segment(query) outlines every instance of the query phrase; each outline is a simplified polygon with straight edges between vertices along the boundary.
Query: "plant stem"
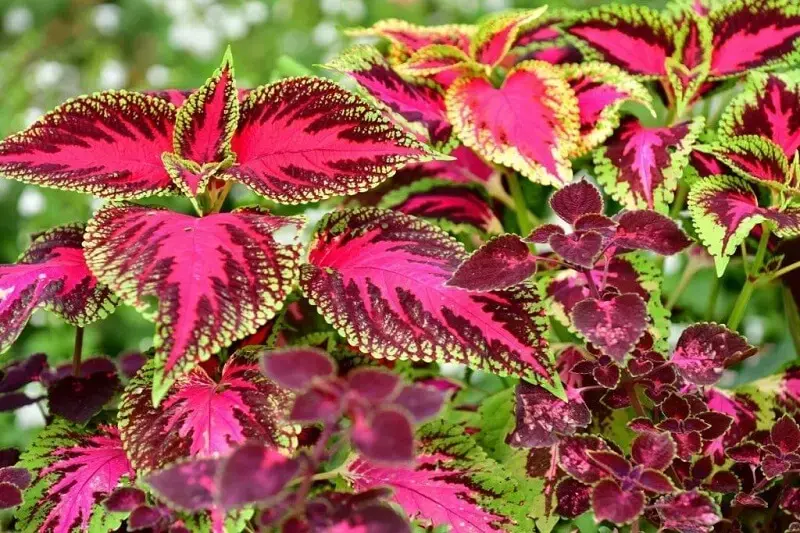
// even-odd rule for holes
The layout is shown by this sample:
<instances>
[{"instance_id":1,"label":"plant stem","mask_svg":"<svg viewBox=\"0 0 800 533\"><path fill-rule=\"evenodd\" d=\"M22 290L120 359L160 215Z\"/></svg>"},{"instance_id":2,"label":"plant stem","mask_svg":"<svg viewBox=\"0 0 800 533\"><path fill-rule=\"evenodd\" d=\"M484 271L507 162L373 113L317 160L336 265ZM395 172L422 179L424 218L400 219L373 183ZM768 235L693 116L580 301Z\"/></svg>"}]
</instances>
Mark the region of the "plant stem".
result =
<instances>
[{"instance_id":1,"label":"plant stem","mask_svg":"<svg viewBox=\"0 0 800 533\"><path fill-rule=\"evenodd\" d=\"M740 324L744 316L746 309L759 278L759 272L763 263L770 234L770 230L766 225L762 225L762 235L757 250L756 254L748 270L748 277L735 303L732 311L727 322L728 328L735 331Z\"/></svg>"},{"instance_id":2,"label":"plant stem","mask_svg":"<svg viewBox=\"0 0 800 533\"><path fill-rule=\"evenodd\" d=\"M591 275L591 270L584 270L583 272L587 282L587 284L591 292L592 296L596 299L600 300L601 296L597 286L594 281Z\"/></svg>"},{"instance_id":3,"label":"plant stem","mask_svg":"<svg viewBox=\"0 0 800 533\"><path fill-rule=\"evenodd\" d=\"M721 289L721 284L720 279L714 274L712 284L713 282L712 290L706 310L704 319L707 321L712 321L714 317L716 306L717 299Z\"/></svg>"},{"instance_id":4,"label":"plant stem","mask_svg":"<svg viewBox=\"0 0 800 533\"><path fill-rule=\"evenodd\" d=\"M685 292L697 271L696 266L690 261L686 266L680 279L677 285L671 294L665 306L668 311L671 311L677 302L681 295Z\"/></svg>"},{"instance_id":5,"label":"plant stem","mask_svg":"<svg viewBox=\"0 0 800 533\"><path fill-rule=\"evenodd\" d=\"M670 218L676 219L682 210L687 197L688 196L689 188L682 179L678 186L674 201L670 210Z\"/></svg>"},{"instance_id":6,"label":"plant stem","mask_svg":"<svg viewBox=\"0 0 800 533\"><path fill-rule=\"evenodd\" d=\"M641 403L635 390L635 383L628 381L630 382L625 383L625 388L628 393L632 406L638 417L645 417L647 416Z\"/></svg>"},{"instance_id":7,"label":"plant stem","mask_svg":"<svg viewBox=\"0 0 800 533\"><path fill-rule=\"evenodd\" d=\"M759 283L764 284L769 283L779 278L784 275L789 273L799 268L800 268L800 261L798 261L780 269L769 275L761 279Z\"/></svg>"},{"instance_id":8,"label":"plant stem","mask_svg":"<svg viewBox=\"0 0 800 533\"><path fill-rule=\"evenodd\" d=\"M73 355L73 374L75 377L79 377L81 368L82 353L84 333L84 327L77 327L75 337Z\"/></svg>"},{"instance_id":9,"label":"plant stem","mask_svg":"<svg viewBox=\"0 0 800 533\"><path fill-rule=\"evenodd\" d=\"M508 179L509 187L515 206L515 212L522 236L526 236L530 233L534 226L528 210L520 183L516 174L512 172L507 175Z\"/></svg>"},{"instance_id":10,"label":"plant stem","mask_svg":"<svg viewBox=\"0 0 800 533\"><path fill-rule=\"evenodd\" d=\"M308 463L303 481L296 495L295 505L301 509L314 481L317 469L324 455L328 443L335 430L335 424L325 424L325 425L316 443L313 451L311 455L308 459Z\"/></svg>"}]
</instances>

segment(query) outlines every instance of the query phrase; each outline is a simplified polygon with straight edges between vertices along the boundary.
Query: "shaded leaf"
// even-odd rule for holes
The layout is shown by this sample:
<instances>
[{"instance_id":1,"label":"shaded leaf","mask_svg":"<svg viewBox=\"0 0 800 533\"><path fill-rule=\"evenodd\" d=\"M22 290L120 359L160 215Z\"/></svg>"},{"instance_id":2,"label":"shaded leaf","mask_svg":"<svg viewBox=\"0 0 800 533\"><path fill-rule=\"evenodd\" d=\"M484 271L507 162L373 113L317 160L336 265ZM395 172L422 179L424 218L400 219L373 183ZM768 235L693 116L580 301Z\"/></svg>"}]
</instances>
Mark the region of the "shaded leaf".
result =
<instances>
[{"instance_id":1,"label":"shaded leaf","mask_svg":"<svg viewBox=\"0 0 800 533\"><path fill-rule=\"evenodd\" d=\"M475 291L481 291L505 289L523 282L536 272L536 259L532 256L528 247L517 235L507 234L492 239L469 256L458 268L445 285Z\"/></svg>"},{"instance_id":2,"label":"shaded leaf","mask_svg":"<svg viewBox=\"0 0 800 533\"><path fill-rule=\"evenodd\" d=\"M572 309L572 320L575 327L582 335L605 353L618 361L622 361L633 348L646 329L648 316L646 304L639 295L631 293L614 296L608 300L603 301L590 298L580 302Z\"/></svg>"},{"instance_id":3,"label":"shaded leaf","mask_svg":"<svg viewBox=\"0 0 800 533\"><path fill-rule=\"evenodd\" d=\"M710 323L702 323L690 326L681 335L672 356L671 361L686 380L697 385L706 386L715 384L721 377L724 369L741 361L756 352L756 348L750 345L745 338L721 325Z\"/></svg>"},{"instance_id":4,"label":"shaded leaf","mask_svg":"<svg viewBox=\"0 0 800 533\"><path fill-rule=\"evenodd\" d=\"M579 428L586 427L591 421L591 414L588 408L578 398L565 402L540 387L521 381L516 388L516 426L513 432L508 436L508 441L512 446L529 448L536 447L549 447L557 443L561 435L573 435Z\"/></svg>"}]
</instances>

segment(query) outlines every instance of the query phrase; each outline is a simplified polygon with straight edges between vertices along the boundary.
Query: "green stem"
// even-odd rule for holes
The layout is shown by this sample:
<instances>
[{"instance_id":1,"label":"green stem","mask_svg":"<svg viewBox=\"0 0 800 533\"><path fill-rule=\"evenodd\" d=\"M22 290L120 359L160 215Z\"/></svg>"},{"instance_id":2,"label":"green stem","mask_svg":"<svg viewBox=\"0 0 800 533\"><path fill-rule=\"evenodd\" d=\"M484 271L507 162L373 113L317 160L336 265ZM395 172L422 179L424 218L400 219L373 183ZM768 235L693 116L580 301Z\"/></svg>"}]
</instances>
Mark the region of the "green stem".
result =
<instances>
[{"instance_id":1,"label":"green stem","mask_svg":"<svg viewBox=\"0 0 800 533\"><path fill-rule=\"evenodd\" d=\"M776 271L770 275L765 277L760 280L759 284L766 284L771 282L779 278L784 275L793 271L800 268L800 261L798 261L780 269Z\"/></svg>"},{"instance_id":2,"label":"green stem","mask_svg":"<svg viewBox=\"0 0 800 533\"><path fill-rule=\"evenodd\" d=\"M685 292L697 271L697 268L690 262L686 267L677 285L670 295L665 307L669 312L674 307L681 295Z\"/></svg>"},{"instance_id":3,"label":"green stem","mask_svg":"<svg viewBox=\"0 0 800 533\"><path fill-rule=\"evenodd\" d=\"M716 303L721 289L721 285L720 278L714 275L712 283L713 283L712 289L708 304L706 309L705 316L705 321L712 321L714 317L716 308Z\"/></svg>"},{"instance_id":4,"label":"green stem","mask_svg":"<svg viewBox=\"0 0 800 533\"><path fill-rule=\"evenodd\" d=\"M727 326L732 330L736 330L740 324L744 316L746 309L759 278L759 272L763 264L770 235L770 230L766 225L762 225L762 234L755 257L748 270L748 276L744 286L735 303L733 309L727 322Z\"/></svg>"},{"instance_id":5,"label":"green stem","mask_svg":"<svg viewBox=\"0 0 800 533\"><path fill-rule=\"evenodd\" d=\"M520 183L516 174L512 172L508 174L508 181L510 190L515 206L515 212L522 236L526 236L530 233L534 226L529 213Z\"/></svg>"},{"instance_id":6,"label":"green stem","mask_svg":"<svg viewBox=\"0 0 800 533\"><path fill-rule=\"evenodd\" d=\"M670 211L670 218L676 219L682 210L689 192L689 188L682 179L679 183L675 198Z\"/></svg>"},{"instance_id":7,"label":"green stem","mask_svg":"<svg viewBox=\"0 0 800 533\"><path fill-rule=\"evenodd\" d=\"M786 318L788 326L788 330L792 339L796 353L800 353L800 312L790 289L784 286L783 291L783 298Z\"/></svg>"}]
</instances>

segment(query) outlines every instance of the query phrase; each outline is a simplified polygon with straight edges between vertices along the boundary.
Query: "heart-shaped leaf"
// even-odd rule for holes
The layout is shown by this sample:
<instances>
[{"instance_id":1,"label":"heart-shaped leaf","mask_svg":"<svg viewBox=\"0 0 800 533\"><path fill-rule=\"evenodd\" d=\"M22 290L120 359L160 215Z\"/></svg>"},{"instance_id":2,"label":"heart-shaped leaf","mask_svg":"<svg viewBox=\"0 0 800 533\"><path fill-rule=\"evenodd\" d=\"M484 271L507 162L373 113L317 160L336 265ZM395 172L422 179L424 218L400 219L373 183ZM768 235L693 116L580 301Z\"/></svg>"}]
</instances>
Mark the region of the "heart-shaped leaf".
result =
<instances>
[{"instance_id":1,"label":"heart-shaped leaf","mask_svg":"<svg viewBox=\"0 0 800 533\"><path fill-rule=\"evenodd\" d=\"M564 260L575 265L586 268L592 268L599 257L604 245L604 239L599 233L592 231L582 233L575 233L568 235L558 234L554 234L549 238L549 243L553 251Z\"/></svg>"},{"instance_id":2,"label":"heart-shaped leaf","mask_svg":"<svg viewBox=\"0 0 800 533\"><path fill-rule=\"evenodd\" d=\"M579 138L579 112L577 98L564 79L547 63L536 61L521 63L511 71L500 88L495 88L485 77L462 77L448 89L446 100L449 117L463 143L491 162L514 169L535 182L545 185L563 186L572 179L572 171L568 156L575 151Z\"/></svg>"},{"instance_id":3,"label":"heart-shaped leaf","mask_svg":"<svg viewBox=\"0 0 800 533\"><path fill-rule=\"evenodd\" d=\"M627 524L637 519L644 509L645 497L643 492L636 490L623 490L616 481L609 479L600 481L594 488L592 494L592 505L597 521L608 520L619 525Z\"/></svg>"},{"instance_id":4,"label":"heart-shaped leaf","mask_svg":"<svg viewBox=\"0 0 800 533\"><path fill-rule=\"evenodd\" d=\"M481 291L505 289L523 282L536 272L536 260L531 254L529 248L517 235L508 234L494 238L477 250L459 266L451 278L447 281L446 285L474 291Z\"/></svg>"},{"instance_id":5,"label":"heart-shaped leaf","mask_svg":"<svg viewBox=\"0 0 800 533\"><path fill-rule=\"evenodd\" d=\"M583 180L568 185L560 190L556 191L550 199L550 206L559 218L570 224L574 224L581 216L589 214L602 214L604 207L603 200L599 190L593 185L587 181Z\"/></svg>"},{"instance_id":6,"label":"heart-shaped leaf","mask_svg":"<svg viewBox=\"0 0 800 533\"><path fill-rule=\"evenodd\" d=\"M646 329L648 316L646 304L639 295L632 293L616 295L608 300L587 299L580 302L574 307L571 315L574 326L582 335L605 353L618 361L622 361L626 355L630 352Z\"/></svg>"},{"instance_id":7,"label":"heart-shaped leaf","mask_svg":"<svg viewBox=\"0 0 800 533\"><path fill-rule=\"evenodd\" d=\"M43 307L54 312L73 325L84 326L108 315L116 307L116 299L108 289L100 284L87 266L82 247L84 227L76 224L58 227L36 236L30 246L20 257L16 265L0 265L0 342L0 353L8 349L22 331L31 315L38 308Z\"/></svg>"},{"instance_id":8,"label":"heart-shaped leaf","mask_svg":"<svg viewBox=\"0 0 800 533\"><path fill-rule=\"evenodd\" d=\"M88 262L96 275L111 286L127 303L154 317L157 324L153 399L159 402L175 379L232 342L255 332L280 309L297 276L298 245L282 245L274 235L283 228L295 230L302 224L299 219L277 217L255 208L197 218L165 210L127 204L110 206L98 212L88 225L85 246ZM157 310L150 309L152 298L158 299Z\"/></svg>"},{"instance_id":9,"label":"heart-shaped leaf","mask_svg":"<svg viewBox=\"0 0 800 533\"><path fill-rule=\"evenodd\" d=\"M284 425L283 421L293 396L260 373L257 350L242 349L226 361L218 378L214 378L201 366L177 379L163 402L157 407L153 406L149 392L152 387L153 365L149 364L128 384L122 399L119 424L121 435L132 464L137 472L148 472L187 457L208 457L227 454L237 445L249 441L288 448L293 446L294 428Z\"/></svg>"},{"instance_id":10,"label":"heart-shaped leaf","mask_svg":"<svg viewBox=\"0 0 800 533\"><path fill-rule=\"evenodd\" d=\"M579 428L586 427L591 421L591 413L584 403L577 400L563 401L540 387L521 381L516 387L516 426L513 432L508 436L508 441L512 446L530 448L550 447L557 443L561 435L573 435Z\"/></svg>"},{"instance_id":11,"label":"heart-shaped leaf","mask_svg":"<svg viewBox=\"0 0 800 533\"><path fill-rule=\"evenodd\" d=\"M756 353L756 348L750 345L745 338L721 325L709 323L702 323L690 326L681 334L671 360L683 377L692 383L703 386L714 385L721 377L724 369Z\"/></svg>"}]
</instances>

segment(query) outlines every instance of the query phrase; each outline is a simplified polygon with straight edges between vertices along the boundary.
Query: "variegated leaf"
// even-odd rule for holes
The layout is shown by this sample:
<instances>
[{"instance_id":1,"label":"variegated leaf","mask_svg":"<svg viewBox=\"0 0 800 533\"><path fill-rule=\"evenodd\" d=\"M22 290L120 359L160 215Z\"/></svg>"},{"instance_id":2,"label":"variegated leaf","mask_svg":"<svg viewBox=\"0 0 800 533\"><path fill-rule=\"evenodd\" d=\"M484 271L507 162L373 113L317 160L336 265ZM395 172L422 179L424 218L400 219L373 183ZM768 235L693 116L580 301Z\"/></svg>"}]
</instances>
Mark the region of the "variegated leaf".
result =
<instances>
[{"instance_id":1,"label":"variegated leaf","mask_svg":"<svg viewBox=\"0 0 800 533\"><path fill-rule=\"evenodd\" d=\"M234 341L254 333L280 309L297 276L298 245L281 245L275 235L278 231L293 233L303 224L299 219L277 217L255 208L197 218L165 210L129 204L119 204L107 207L96 214L87 227L85 247L88 264L101 281L106 282L125 301L156 321L153 399L157 403L165 394L174 380Z\"/></svg>"},{"instance_id":2,"label":"variegated leaf","mask_svg":"<svg viewBox=\"0 0 800 533\"><path fill-rule=\"evenodd\" d=\"M478 26L470 44L470 55L474 61L491 68L502 62L516 41L520 32L524 26L539 18L547 10L546 6L537 9L525 10L512 10L489 15Z\"/></svg>"},{"instance_id":3,"label":"variegated leaf","mask_svg":"<svg viewBox=\"0 0 800 533\"><path fill-rule=\"evenodd\" d=\"M36 309L43 307L54 312L72 325L84 326L108 315L116 307L116 299L110 291L99 283L87 266L82 247L84 225L75 224L58 227L37 235L29 247L20 257L17 263L12 265L0 265L0 352L7 350L19 335Z\"/></svg>"},{"instance_id":4,"label":"variegated leaf","mask_svg":"<svg viewBox=\"0 0 800 533\"><path fill-rule=\"evenodd\" d=\"M726 139L711 146L710 150L714 157L729 167L732 171L748 180L759 182L777 190L798 189L797 178L794 174L791 163L778 145L766 138L754 135L746 135Z\"/></svg>"},{"instance_id":5,"label":"variegated leaf","mask_svg":"<svg viewBox=\"0 0 800 533\"><path fill-rule=\"evenodd\" d=\"M394 62L402 62L415 52L427 46L436 45L443 45L452 46L466 54L469 50L471 40L475 30L475 26L465 25L420 26L402 20L394 19L386 19L377 22L369 28L359 28L347 30L348 35L356 37L368 36L386 38L391 44L389 56Z\"/></svg>"},{"instance_id":6,"label":"variegated leaf","mask_svg":"<svg viewBox=\"0 0 800 533\"><path fill-rule=\"evenodd\" d=\"M447 286L446 282L468 255L461 244L438 228L416 218L395 212L364 208L330 214L320 223L309 253L309 263L301 269L301 287L320 312L349 342L368 355L378 358L457 362L503 375L525 376L551 388L558 388L560 380L553 384L545 334L546 321L535 291L530 287L494 292L469 292Z\"/></svg>"},{"instance_id":7,"label":"variegated leaf","mask_svg":"<svg viewBox=\"0 0 800 533\"><path fill-rule=\"evenodd\" d=\"M82 192L105 198L131 199L175 192L172 182L161 162L162 153L170 151L176 110L173 105L162 99L127 91L108 91L70 100L44 116L27 129L0 142L0 175L27 183L67 190Z\"/></svg>"},{"instance_id":8,"label":"variegated leaf","mask_svg":"<svg viewBox=\"0 0 800 533\"><path fill-rule=\"evenodd\" d=\"M579 140L579 110L577 97L562 76L549 63L530 61L519 65L510 72L500 88L495 88L485 77L463 77L448 89L446 98L449 117L463 143L491 162L514 169L535 182L545 185L562 186L571 180L572 172L569 156L576 151Z\"/></svg>"}]
</instances>

